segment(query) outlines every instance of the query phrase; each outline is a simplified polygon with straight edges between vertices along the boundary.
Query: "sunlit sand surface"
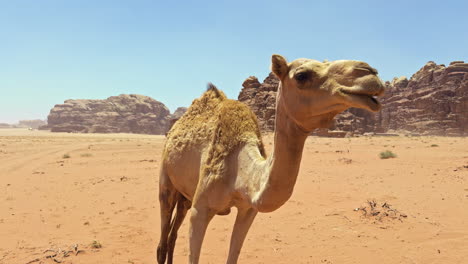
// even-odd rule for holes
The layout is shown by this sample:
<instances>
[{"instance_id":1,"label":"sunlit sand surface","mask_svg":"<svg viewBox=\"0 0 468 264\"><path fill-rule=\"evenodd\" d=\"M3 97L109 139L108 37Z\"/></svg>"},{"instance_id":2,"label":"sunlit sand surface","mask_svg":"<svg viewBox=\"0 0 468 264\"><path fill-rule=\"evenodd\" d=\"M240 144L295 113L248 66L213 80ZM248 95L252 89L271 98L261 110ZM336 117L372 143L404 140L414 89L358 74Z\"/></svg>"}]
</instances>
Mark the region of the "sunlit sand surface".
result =
<instances>
[{"instance_id":1,"label":"sunlit sand surface","mask_svg":"<svg viewBox=\"0 0 468 264\"><path fill-rule=\"evenodd\" d=\"M435 137L367 137L338 139L310 137L306 143L300 172L293 196L285 205L276 212L258 215L243 247L239 263L463 263L468 257L468 139ZM73 134L17 129L0 129L0 263L91 263L156 263L155 254L159 233L158 173L164 136L122 134ZM202 251L201 263L222 263L226 261L235 210L229 216L216 216L209 226ZM188 251L188 223L187 218L180 231L175 252L175 263L186 263ZM368 207L368 201L376 201L378 206L386 203L400 215L386 214L383 209L377 216L355 209ZM380 159L379 153L387 150L398 156L390 159ZM271 152L272 136L268 135L264 138L267 149Z\"/></svg>"}]
</instances>

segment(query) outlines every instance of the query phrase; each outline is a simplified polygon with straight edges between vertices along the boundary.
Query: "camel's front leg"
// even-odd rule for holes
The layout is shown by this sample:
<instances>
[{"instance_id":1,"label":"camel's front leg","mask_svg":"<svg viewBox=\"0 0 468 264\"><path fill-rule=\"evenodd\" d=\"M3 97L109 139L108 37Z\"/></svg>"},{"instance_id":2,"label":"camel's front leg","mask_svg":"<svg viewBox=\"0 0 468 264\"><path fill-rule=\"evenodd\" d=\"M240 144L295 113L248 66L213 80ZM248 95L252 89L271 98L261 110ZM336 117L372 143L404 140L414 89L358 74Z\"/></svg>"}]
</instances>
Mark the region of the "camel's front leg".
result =
<instances>
[{"instance_id":1,"label":"camel's front leg","mask_svg":"<svg viewBox=\"0 0 468 264\"><path fill-rule=\"evenodd\" d=\"M231 238L229 253L227 264L233 264L237 263L238 258L244 241L250 227L258 211L252 208L247 209L238 209L238 213L235 222Z\"/></svg>"},{"instance_id":2,"label":"camel's front leg","mask_svg":"<svg viewBox=\"0 0 468 264\"><path fill-rule=\"evenodd\" d=\"M200 255L201 248L206 231L208 225L215 213L211 210L205 207L194 206L191 210L190 225L189 231L190 241L189 264L198 264Z\"/></svg>"}]
</instances>

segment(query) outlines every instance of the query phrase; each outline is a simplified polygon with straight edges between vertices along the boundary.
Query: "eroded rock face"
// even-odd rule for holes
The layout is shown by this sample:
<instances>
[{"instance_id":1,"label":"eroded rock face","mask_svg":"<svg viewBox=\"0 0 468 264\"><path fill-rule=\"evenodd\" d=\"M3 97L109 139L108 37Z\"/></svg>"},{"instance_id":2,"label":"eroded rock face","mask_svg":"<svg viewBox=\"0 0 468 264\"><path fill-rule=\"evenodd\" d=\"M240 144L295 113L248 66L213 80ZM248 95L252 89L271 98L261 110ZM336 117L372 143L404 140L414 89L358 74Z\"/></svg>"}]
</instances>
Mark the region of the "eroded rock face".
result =
<instances>
[{"instance_id":1,"label":"eroded rock face","mask_svg":"<svg viewBox=\"0 0 468 264\"><path fill-rule=\"evenodd\" d=\"M267 131L273 131L274 129L275 112L276 94L279 82L278 78L272 73L270 73L263 83L259 83L258 79L256 77L252 76L246 79L242 85L243 87L238 97L238 100L248 105L253 111L257 115L259 123L261 129Z\"/></svg>"},{"instance_id":2,"label":"eroded rock face","mask_svg":"<svg viewBox=\"0 0 468 264\"><path fill-rule=\"evenodd\" d=\"M335 124L331 129L361 134L368 132L384 133L390 131L406 131L429 135L468 136L468 64L461 61L451 62L448 67L429 62L425 65L408 80L406 77L395 78L390 82L386 82L386 93L381 99L383 106L382 112L373 113L360 109L352 108L337 116ZM279 80L271 73L263 83L259 83L256 77L250 76L244 83L238 99L250 106L259 119L260 127L266 131L272 131L274 126L276 91Z\"/></svg>"},{"instance_id":3,"label":"eroded rock face","mask_svg":"<svg viewBox=\"0 0 468 264\"><path fill-rule=\"evenodd\" d=\"M130 133L153 134L163 134L167 131L170 114L169 109L163 104L147 96L131 94L122 94L122 95L110 97L104 100L86 100L82 99L74 100L67 100L62 104L55 105L51 110L48 119L48 126L52 132L71 132L94 133Z\"/></svg>"},{"instance_id":4,"label":"eroded rock face","mask_svg":"<svg viewBox=\"0 0 468 264\"><path fill-rule=\"evenodd\" d=\"M178 107L171 116L171 118L175 119L179 119L187 110L187 108L185 107Z\"/></svg>"},{"instance_id":5,"label":"eroded rock face","mask_svg":"<svg viewBox=\"0 0 468 264\"><path fill-rule=\"evenodd\" d=\"M468 135L468 64L463 62L453 62L447 67L443 65L438 65L433 62L429 62L417 72L407 81L403 78L394 79L392 82L387 82L387 89L386 94L383 99L383 110L375 116L375 129L386 130L399 130L415 132L428 135L464 136Z\"/></svg>"},{"instance_id":6,"label":"eroded rock face","mask_svg":"<svg viewBox=\"0 0 468 264\"><path fill-rule=\"evenodd\" d=\"M167 131L169 131L175 123L177 121L178 121L187 110L187 108L185 107L180 107L176 109L173 114L170 115L168 119L169 121Z\"/></svg>"}]
</instances>

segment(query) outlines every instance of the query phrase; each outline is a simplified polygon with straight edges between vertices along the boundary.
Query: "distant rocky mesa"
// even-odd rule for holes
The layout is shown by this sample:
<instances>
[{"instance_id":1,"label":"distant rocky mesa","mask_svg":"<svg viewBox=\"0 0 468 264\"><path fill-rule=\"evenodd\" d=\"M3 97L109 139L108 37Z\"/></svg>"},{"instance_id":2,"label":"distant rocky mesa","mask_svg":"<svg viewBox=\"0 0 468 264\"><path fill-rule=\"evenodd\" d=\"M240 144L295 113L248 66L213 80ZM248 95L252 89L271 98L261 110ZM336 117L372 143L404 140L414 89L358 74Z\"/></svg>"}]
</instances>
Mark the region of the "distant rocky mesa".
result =
<instances>
[{"instance_id":1,"label":"distant rocky mesa","mask_svg":"<svg viewBox=\"0 0 468 264\"><path fill-rule=\"evenodd\" d=\"M20 120L17 126L20 127L26 127L36 129L47 124L45 120L35 119L37 120Z\"/></svg>"},{"instance_id":2,"label":"distant rocky mesa","mask_svg":"<svg viewBox=\"0 0 468 264\"><path fill-rule=\"evenodd\" d=\"M35 120L21 120L16 124L14 124L0 123L0 128L29 128L36 129L42 126L46 125L46 121L37 119Z\"/></svg>"},{"instance_id":3,"label":"distant rocky mesa","mask_svg":"<svg viewBox=\"0 0 468 264\"><path fill-rule=\"evenodd\" d=\"M395 78L390 82L386 82L386 93L381 99L383 106L382 112L372 113L364 110L352 108L339 115L331 129L359 134L370 132L391 132L396 131L417 133L425 135L468 136L468 64L461 61L452 62L448 67L444 65L438 65L431 61L414 74L409 80L405 77ZM256 77L251 76L245 80L238 99L250 106L258 118L261 128L266 131L272 131L274 127L276 92L279 80L271 73L261 84Z\"/></svg>"},{"instance_id":4,"label":"distant rocky mesa","mask_svg":"<svg viewBox=\"0 0 468 264\"><path fill-rule=\"evenodd\" d=\"M67 100L62 104L57 104L52 108L48 117L48 126L52 132L70 132L93 133L129 133L152 134L164 134L168 129L170 120L180 117L183 113L183 108L176 110L175 115L171 115L169 110L164 104L153 99L147 96L132 94L123 94L118 96L112 96L104 100L86 100L82 99L74 100Z\"/></svg>"}]
</instances>

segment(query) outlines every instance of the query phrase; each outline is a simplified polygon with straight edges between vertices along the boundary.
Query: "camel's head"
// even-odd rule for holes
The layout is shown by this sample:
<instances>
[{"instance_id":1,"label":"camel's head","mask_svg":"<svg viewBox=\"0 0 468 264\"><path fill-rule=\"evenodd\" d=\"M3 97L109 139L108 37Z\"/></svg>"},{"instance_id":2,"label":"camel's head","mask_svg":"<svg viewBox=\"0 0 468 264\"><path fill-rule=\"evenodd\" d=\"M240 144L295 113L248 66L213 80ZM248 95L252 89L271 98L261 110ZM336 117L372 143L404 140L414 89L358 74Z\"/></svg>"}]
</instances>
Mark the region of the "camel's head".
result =
<instances>
[{"instance_id":1,"label":"camel's head","mask_svg":"<svg viewBox=\"0 0 468 264\"><path fill-rule=\"evenodd\" d=\"M377 71L366 63L359 61L343 60L328 62L321 62L309 59L298 59L288 63L285 58L279 55L272 55L272 70L281 82L281 88L278 95L278 107L282 107L289 117L295 120L298 125L308 131L318 127L327 127L335 115L351 107L356 107L375 112L381 110L381 105L376 97L382 95L384 91L384 85L377 75Z\"/></svg>"}]
</instances>

